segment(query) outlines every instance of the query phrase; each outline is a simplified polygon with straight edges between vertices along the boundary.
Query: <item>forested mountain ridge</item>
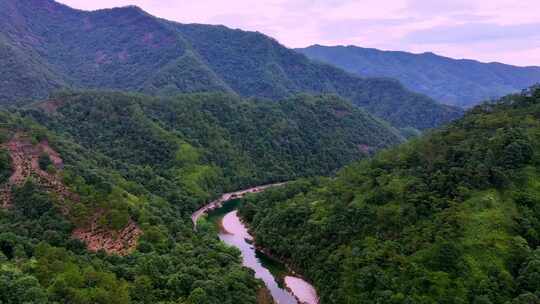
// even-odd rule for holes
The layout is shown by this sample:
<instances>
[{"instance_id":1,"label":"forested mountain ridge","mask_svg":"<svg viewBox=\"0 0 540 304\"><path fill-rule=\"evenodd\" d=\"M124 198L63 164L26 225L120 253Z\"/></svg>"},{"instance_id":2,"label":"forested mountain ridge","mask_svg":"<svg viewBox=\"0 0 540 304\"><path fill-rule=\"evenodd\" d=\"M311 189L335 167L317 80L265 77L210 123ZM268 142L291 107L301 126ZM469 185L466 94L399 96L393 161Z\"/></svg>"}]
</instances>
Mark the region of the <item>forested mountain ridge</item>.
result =
<instances>
[{"instance_id":1,"label":"forested mountain ridge","mask_svg":"<svg viewBox=\"0 0 540 304\"><path fill-rule=\"evenodd\" d=\"M318 96L300 95L276 102L252 99L246 100L234 95L223 93L208 93L181 95L174 97L154 97L116 92L57 93L51 100L31 105L24 112L49 128L65 135L81 145L120 161L139 166L147 166L162 170L173 167L177 164L201 161L211 164L213 169L225 170L218 174L228 180L226 189L215 189L216 194L226 190L238 189L255 184L286 180L298 177L332 173L351 161L364 157L380 149L395 145L403 140L398 131L360 109L335 96ZM179 146L194 159L184 159L178 153Z\"/></svg>"},{"instance_id":2,"label":"forested mountain ridge","mask_svg":"<svg viewBox=\"0 0 540 304\"><path fill-rule=\"evenodd\" d=\"M318 96L300 95L277 102L241 98L233 94L221 93L189 94L172 97L153 97L132 93L90 91L57 93L47 100L0 112L0 301L8 303L153 303L255 303L263 284L241 265L239 253L219 242L214 230L200 229L195 235L190 217L193 211L221 192L259 184L333 172L348 162L365 157L380 149L399 143L403 139L394 128L336 96Z\"/></svg>"},{"instance_id":3,"label":"forested mountain ridge","mask_svg":"<svg viewBox=\"0 0 540 304\"><path fill-rule=\"evenodd\" d=\"M282 99L297 93L331 93L339 95L398 127L431 128L455 119L463 113L458 109L438 104L428 97L410 92L395 81L379 78L361 78L328 65L313 62L294 51L284 47L274 40L259 33L232 30L222 26L180 24L156 18L135 7L109 9L90 12L75 10L51 0L2 0L0 4L0 59L5 72L0 75L2 86L0 101L7 102L27 98L44 98L53 90L64 87L136 91L157 95L170 95L194 92L223 92L236 93L242 96Z\"/></svg>"},{"instance_id":4,"label":"forested mountain ridge","mask_svg":"<svg viewBox=\"0 0 540 304\"><path fill-rule=\"evenodd\" d=\"M278 190L271 190L247 200L241 207L241 215L249 223L259 245L269 250L274 255L284 259L314 282L324 303L492 303L509 304L538 303L540 299L538 279L540 267L540 87L518 95L510 95L495 103L479 105L471 110L461 119L444 128L345 168L333 179L318 179L298 181Z\"/></svg>"},{"instance_id":5,"label":"forested mountain ridge","mask_svg":"<svg viewBox=\"0 0 540 304\"><path fill-rule=\"evenodd\" d=\"M282 46L275 40L262 34L237 30L233 31L225 27L192 24L179 26L178 30L190 41L192 45L233 89L243 95L281 98L293 92L322 93L334 93L348 99L360 107L400 128L410 126L420 129L430 128L458 118L463 113L459 109L438 104L422 95L409 92L395 80L384 78L362 78L356 77L332 66L311 61L295 52ZM238 70L247 71L239 75Z\"/></svg>"},{"instance_id":6,"label":"forested mountain ridge","mask_svg":"<svg viewBox=\"0 0 540 304\"><path fill-rule=\"evenodd\" d=\"M388 77L397 79L410 90L424 94L442 103L468 108L487 100L496 99L507 94L519 92L523 89L540 82L540 67L521 67L497 63L483 63L473 60L462 59L458 60L441 56L431 53L415 54L404 52L388 51L352 46L326 46L315 45L297 50L301 53L307 55L309 58L334 65L357 75L365 77Z\"/></svg>"}]
</instances>

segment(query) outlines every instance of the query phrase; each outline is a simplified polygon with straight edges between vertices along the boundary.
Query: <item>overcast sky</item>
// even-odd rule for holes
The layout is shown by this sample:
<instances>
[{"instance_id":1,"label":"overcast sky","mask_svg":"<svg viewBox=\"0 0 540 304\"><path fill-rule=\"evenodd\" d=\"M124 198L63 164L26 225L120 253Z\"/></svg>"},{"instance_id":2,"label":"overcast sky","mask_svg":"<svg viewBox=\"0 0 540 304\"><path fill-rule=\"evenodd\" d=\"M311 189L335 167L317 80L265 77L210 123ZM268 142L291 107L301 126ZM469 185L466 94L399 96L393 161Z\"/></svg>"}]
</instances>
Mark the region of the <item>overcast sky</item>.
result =
<instances>
[{"instance_id":1,"label":"overcast sky","mask_svg":"<svg viewBox=\"0 0 540 304\"><path fill-rule=\"evenodd\" d=\"M312 44L333 45L354 45L391 50L404 50L418 53L428 51L456 58L470 58L488 62L495 61L519 65L540 65L540 0L90 0L59 0L63 3L76 8L89 10L129 5L137 5L153 15L185 23L223 24L230 27L262 32L275 38L288 47L304 47Z\"/></svg>"}]
</instances>

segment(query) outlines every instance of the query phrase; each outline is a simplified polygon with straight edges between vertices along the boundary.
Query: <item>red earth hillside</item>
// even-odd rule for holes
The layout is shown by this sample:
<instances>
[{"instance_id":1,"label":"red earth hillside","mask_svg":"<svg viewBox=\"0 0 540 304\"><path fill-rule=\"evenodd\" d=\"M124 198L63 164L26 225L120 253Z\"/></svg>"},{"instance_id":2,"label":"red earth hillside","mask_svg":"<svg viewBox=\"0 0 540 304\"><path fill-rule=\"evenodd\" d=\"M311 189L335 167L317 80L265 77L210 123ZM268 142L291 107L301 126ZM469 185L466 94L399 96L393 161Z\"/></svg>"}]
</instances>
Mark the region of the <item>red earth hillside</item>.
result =
<instances>
[{"instance_id":1,"label":"red earth hillside","mask_svg":"<svg viewBox=\"0 0 540 304\"><path fill-rule=\"evenodd\" d=\"M63 161L59 154L50 145L46 139L36 144L32 144L31 140L18 132L9 142L0 146L8 150L11 158L13 173L7 182L0 187L0 205L4 208L10 208L12 204L12 190L14 186L21 186L29 178L33 178L36 182L50 193L55 194L60 203L62 213L69 217L71 204L80 202L79 196L69 190L60 177L60 173L63 168ZM117 232L101 227L97 224L102 212L97 212L85 227L79 227L73 231L73 237L82 240L87 246L88 250L95 251L103 250L109 254L127 255L136 248L139 237L142 235L142 231L134 221L130 220L126 226ZM57 173L50 173L41 169L39 165L39 157L44 154L48 155Z\"/></svg>"}]
</instances>

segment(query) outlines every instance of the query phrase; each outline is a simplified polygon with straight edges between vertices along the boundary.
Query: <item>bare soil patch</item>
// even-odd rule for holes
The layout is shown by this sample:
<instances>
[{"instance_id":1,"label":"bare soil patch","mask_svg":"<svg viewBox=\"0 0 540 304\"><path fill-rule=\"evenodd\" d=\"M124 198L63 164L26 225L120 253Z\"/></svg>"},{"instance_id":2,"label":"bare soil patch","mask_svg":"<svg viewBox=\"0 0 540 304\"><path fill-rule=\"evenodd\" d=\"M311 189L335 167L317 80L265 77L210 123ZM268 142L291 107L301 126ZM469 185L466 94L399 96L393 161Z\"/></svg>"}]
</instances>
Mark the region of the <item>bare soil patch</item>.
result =
<instances>
[{"instance_id":1,"label":"bare soil patch","mask_svg":"<svg viewBox=\"0 0 540 304\"><path fill-rule=\"evenodd\" d=\"M80 202L80 197L68 189L62 180L60 173L64 165L61 155L53 149L46 140L33 144L30 139L26 137L21 133L17 133L10 141L2 146L8 150L11 158L12 174L7 182L0 186L0 205L4 208L12 208L12 190L14 186L22 186L30 177L34 180L48 192L54 194L59 199L62 213L69 217L70 210L73 204ZM138 240L142 231L132 219L125 227L118 231L114 231L100 226L97 221L102 213L97 211L87 227L80 227L74 230L72 236L84 242L87 246L88 250L95 251L103 250L109 254L127 255L136 248ZM48 155L55 169L55 173L50 173L41 169L39 165L39 159L42 154Z\"/></svg>"}]
</instances>

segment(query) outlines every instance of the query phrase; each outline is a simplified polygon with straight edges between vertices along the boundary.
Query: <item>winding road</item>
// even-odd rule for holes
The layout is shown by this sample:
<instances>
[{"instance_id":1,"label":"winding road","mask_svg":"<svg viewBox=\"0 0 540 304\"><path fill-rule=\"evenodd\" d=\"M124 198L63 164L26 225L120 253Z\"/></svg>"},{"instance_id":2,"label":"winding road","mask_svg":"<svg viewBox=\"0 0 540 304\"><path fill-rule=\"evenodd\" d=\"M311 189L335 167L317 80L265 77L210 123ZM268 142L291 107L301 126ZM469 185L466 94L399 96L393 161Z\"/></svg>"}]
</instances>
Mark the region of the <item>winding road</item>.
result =
<instances>
[{"instance_id":1,"label":"winding road","mask_svg":"<svg viewBox=\"0 0 540 304\"><path fill-rule=\"evenodd\" d=\"M218 208L222 207L225 202L236 199L242 198L246 195L250 193L257 193L262 192L267 189L273 187L281 186L287 184L285 182L279 183L258 186L239 191L222 194L221 197L213 201L202 207L193 213L191 217L195 231L197 227L197 222L199 218L208 212Z\"/></svg>"}]
</instances>

